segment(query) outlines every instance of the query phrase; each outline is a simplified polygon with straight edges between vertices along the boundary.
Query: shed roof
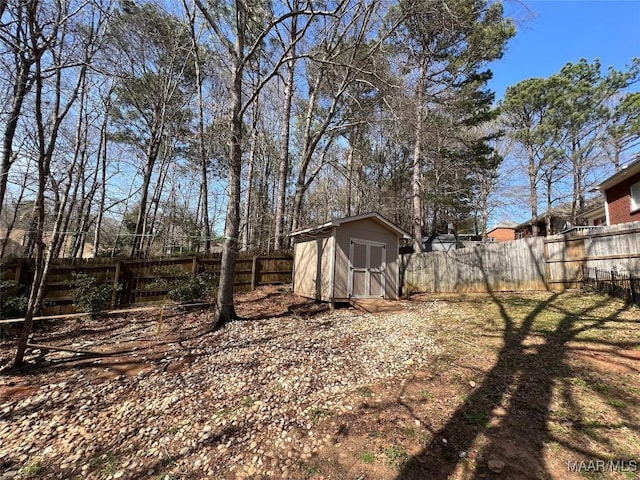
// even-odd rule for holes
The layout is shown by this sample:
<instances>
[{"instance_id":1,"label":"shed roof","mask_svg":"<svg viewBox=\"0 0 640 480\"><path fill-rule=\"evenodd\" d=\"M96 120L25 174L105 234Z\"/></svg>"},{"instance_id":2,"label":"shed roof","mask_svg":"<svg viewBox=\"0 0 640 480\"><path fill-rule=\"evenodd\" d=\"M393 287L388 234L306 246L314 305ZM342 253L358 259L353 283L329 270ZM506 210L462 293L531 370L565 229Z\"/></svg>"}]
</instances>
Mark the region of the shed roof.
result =
<instances>
[{"instance_id":1,"label":"shed roof","mask_svg":"<svg viewBox=\"0 0 640 480\"><path fill-rule=\"evenodd\" d=\"M368 219L372 219L389 230L394 232L398 237L411 238L408 233L378 213L376 211L355 216L345 217L331 220L322 224L298 230L290 233L290 237L312 236L325 233L332 228L348 223Z\"/></svg>"},{"instance_id":2,"label":"shed roof","mask_svg":"<svg viewBox=\"0 0 640 480\"><path fill-rule=\"evenodd\" d=\"M640 172L640 155L636 159L636 160L624 166L617 172L613 175L608 178L598 185L598 189L603 192L608 189L614 186L632 176Z\"/></svg>"}]
</instances>

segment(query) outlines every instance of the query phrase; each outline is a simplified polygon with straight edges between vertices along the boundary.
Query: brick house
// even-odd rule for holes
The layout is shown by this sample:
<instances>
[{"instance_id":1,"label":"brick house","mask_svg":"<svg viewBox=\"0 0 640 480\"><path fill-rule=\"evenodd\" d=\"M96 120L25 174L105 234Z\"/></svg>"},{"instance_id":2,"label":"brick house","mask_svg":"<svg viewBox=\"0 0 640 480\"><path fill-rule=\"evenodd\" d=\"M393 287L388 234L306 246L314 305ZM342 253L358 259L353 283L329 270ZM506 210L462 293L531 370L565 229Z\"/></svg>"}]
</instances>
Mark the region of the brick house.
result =
<instances>
[{"instance_id":1,"label":"brick house","mask_svg":"<svg viewBox=\"0 0 640 480\"><path fill-rule=\"evenodd\" d=\"M516 239L515 230L515 225L498 225L493 228L487 231L487 238L491 240L488 240L494 242L499 242L510 241Z\"/></svg>"},{"instance_id":2,"label":"brick house","mask_svg":"<svg viewBox=\"0 0 640 480\"><path fill-rule=\"evenodd\" d=\"M614 225L627 222L640 221L640 156L635 161L624 167L599 185L598 188L605 196L605 206L607 225Z\"/></svg>"}]
</instances>

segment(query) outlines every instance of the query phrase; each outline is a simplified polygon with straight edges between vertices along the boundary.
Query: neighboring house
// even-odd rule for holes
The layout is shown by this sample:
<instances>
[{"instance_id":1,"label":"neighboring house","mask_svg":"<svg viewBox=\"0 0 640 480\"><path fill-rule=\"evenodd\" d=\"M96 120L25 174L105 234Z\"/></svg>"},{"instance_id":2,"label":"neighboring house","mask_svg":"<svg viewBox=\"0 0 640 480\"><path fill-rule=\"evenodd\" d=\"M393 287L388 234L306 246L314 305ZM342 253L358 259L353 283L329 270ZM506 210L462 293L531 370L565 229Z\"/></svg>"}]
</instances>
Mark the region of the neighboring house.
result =
<instances>
[{"instance_id":1,"label":"neighboring house","mask_svg":"<svg viewBox=\"0 0 640 480\"><path fill-rule=\"evenodd\" d=\"M568 232L572 230L605 226L605 212L602 198L598 197L587 200L585 207L582 212L577 213L578 221L576 225L572 224L571 219L571 203L566 203L553 208L539 215L536 222L530 219L520 224L515 227L515 238L522 238L531 237L534 223L538 228L538 236L545 236ZM549 223L551 227L551 231L547 233L547 226Z\"/></svg>"},{"instance_id":2,"label":"neighboring house","mask_svg":"<svg viewBox=\"0 0 640 480\"><path fill-rule=\"evenodd\" d=\"M491 242L499 242L510 241L516 239L515 225L498 225L487 231L487 239Z\"/></svg>"},{"instance_id":3,"label":"neighboring house","mask_svg":"<svg viewBox=\"0 0 640 480\"><path fill-rule=\"evenodd\" d=\"M21 228L15 228L10 231L8 242L5 251L5 257L16 256L21 256L27 241L28 232ZM61 250L60 255L61 258L69 257L73 247L73 236L67 236ZM94 258L94 248L92 243L86 242L83 245L82 258ZM45 232L43 235L43 242L47 247L51 239L51 232ZM6 228L0 228L0 243L5 240L7 232Z\"/></svg>"},{"instance_id":4,"label":"neighboring house","mask_svg":"<svg viewBox=\"0 0 640 480\"><path fill-rule=\"evenodd\" d=\"M627 222L640 221L640 155L635 161L624 167L599 185L598 189L605 195L606 225L614 225Z\"/></svg>"}]
</instances>

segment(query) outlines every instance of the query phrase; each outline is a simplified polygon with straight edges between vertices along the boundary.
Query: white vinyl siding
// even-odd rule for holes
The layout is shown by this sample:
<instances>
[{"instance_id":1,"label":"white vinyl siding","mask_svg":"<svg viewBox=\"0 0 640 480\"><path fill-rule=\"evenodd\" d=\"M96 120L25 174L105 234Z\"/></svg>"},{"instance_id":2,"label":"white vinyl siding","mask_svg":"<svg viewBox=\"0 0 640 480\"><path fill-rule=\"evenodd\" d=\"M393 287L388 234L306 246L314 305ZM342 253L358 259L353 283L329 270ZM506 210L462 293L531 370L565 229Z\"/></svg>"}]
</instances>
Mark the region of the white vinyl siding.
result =
<instances>
[{"instance_id":1,"label":"white vinyl siding","mask_svg":"<svg viewBox=\"0 0 640 480\"><path fill-rule=\"evenodd\" d=\"M640 182L631 185L630 190L631 206L631 210L632 212L640 209Z\"/></svg>"}]
</instances>

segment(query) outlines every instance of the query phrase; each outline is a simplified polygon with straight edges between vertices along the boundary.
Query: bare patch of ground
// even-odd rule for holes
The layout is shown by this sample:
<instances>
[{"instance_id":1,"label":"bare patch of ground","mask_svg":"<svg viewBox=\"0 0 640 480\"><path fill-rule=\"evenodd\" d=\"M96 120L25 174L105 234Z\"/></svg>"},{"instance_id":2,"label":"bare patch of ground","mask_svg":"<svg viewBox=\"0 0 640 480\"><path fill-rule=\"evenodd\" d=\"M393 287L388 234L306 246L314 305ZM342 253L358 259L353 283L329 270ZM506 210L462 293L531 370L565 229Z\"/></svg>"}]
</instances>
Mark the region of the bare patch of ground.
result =
<instances>
[{"instance_id":1,"label":"bare patch of ground","mask_svg":"<svg viewBox=\"0 0 640 480\"><path fill-rule=\"evenodd\" d=\"M292 295L284 287L266 287L238 296L237 311L246 320L234 322L221 331L211 332L212 310L166 311L159 325L159 311L111 317L41 323L36 334L36 341L100 352L98 358L59 352L30 352L31 366L18 372L6 369L14 349L15 332L3 332L0 352L0 478L164 478L423 479L506 479L637 478L640 465L640 310L611 299L582 292L452 296L419 295L401 303L399 311L372 314L353 309L328 310L326 305Z\"/></svg>"}]
</instances>

